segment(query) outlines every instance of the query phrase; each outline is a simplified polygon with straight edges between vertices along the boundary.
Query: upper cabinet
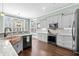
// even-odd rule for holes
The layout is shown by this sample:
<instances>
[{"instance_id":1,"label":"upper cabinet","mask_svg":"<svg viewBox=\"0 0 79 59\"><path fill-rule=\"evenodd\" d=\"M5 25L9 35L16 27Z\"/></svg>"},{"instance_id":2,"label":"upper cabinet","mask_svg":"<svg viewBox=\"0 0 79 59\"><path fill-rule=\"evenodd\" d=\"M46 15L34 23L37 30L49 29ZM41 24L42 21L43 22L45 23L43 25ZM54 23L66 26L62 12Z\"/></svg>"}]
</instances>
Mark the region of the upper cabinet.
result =
<instances>
[{"instance_id":1,"label":"upper cabinet","mask_svg":"<svg viewBox=\"0 0 79 59\"><path fill-rule=\"evenodd\" d=\"M70 14L68 15L63 15L61 19L61 23L62 25L61 24L62 28L71 28L74 20L74 14Z\"/></svg>"},{"instance_id":2,"label":"upper cabinet","mask_svg":"<svg viewBox=\"0 0 79 59\"><path fill-rule=\"evenodd\" d=\"M64 15L59 14L59 15L52 16L47 18L48 27L50 23L51 24L52 22L52 24L57 23L58 23L58 28L71 28L74 20L74 14L70 14Z\"/></svg>"},{"instance_id":3,"label":"upper cabinet","mask_svg":"<svg viewBox=\"0 0 79 59\"><path fill-rule=\"evenodd\" d=\"M58 16L52 16L47 18L48 24L52 24L51 23L53 24L58 22Z\"/></svg>"},{"instance_id":4,"label":"upper cabinet","mask_svg":"<svg viewBox=\"0 0 79 59\"><path fill-rule=\"evenodd\" d=\"M9 16L4 16L4 20L3 18L4 22L4 27L8 27L13 28L13 18Z\"/></svg>"},{"instance_id":5,"label":"upper cabinet","mask_svg":"<svg viewBox=\"0 0 79 59\"><path fill-rule=\"evenodd\" d=\"M47 25L47 21L48 23L47 19L38 19L37 24L37 29L47 28L48 26Z\"/></svg>"},{"instance_id":6,"label":"upper cabinet","mask_svg":"<svg viewBox=\"0 0 79 59\"><path fill-rule=\"evenodd\" d=\"M21 18L12 16L4 15L6 16L0 16L0 33L4 33L4 29L7 27L11 28L12 30L12 32L18 32L25 31L29 31L30 29L29 30L30 26L30 19Z\"/></svg>"},{"instance_id":7,"label":"upper cabinet","mask_svg":"<svg viewBox=\"0 0 79 59\"><path fill-rule=\"evenodd\" d=\"M3 16L0 16L0 33L1 33L5 32L3 30L3 25L4 27L3 22Z\"/></svg>"},{"instance_id":8,"label":"upper cabinet","mask_svg":"<svg viewBox=\"0 0 79 59\"><path fill-rule=\"evenodd\" d=\"M58 28L62 28L62 23L61 20L62 22L61 16L62 15L57 15L57 18Z\"/></svg>"},{"instance_id":9,"label":"upper cabinet","mask_svg":"<svg viewBox=\"0 0 79 59\"><path fill-rule=\"evenodd\" d=\"M24 20L23 19L15 18L13 20L13 31L15 32L24 31Z\"/></svg>"},{"instance_id":10,"label":"upper cabinet","mask_svg":"<svg viewBox=\"0 0 79 59\"><path fill-rule=\"evenodd\" d=\"M30 29L30 21L31 20L27 19L23 22L25 22L24 29L24 31L29 31Z\"/></svg>"},{"instance_id":11,"label":"upper cabinet","mask_svg":"<svg viewBox=\"0 0 79 59\"><path fill-rule=\"evenodd\" d=\"M49 29L49 24L53 24L58 23L58 27L61 28L61 15L56 15L54 16L48 17L47 20L48 27Z\"/></svg>"},{"instance_id":12,"label":"upper cabinet","mask_svg":"<svg viewBox=\"0 0 79 59\"><path fill-rule=\"evenodd\" d=\"M41 28L47 28L47 20L45 19L41 20L40 19L40 24Z\"/></svg>"}]
</instances>

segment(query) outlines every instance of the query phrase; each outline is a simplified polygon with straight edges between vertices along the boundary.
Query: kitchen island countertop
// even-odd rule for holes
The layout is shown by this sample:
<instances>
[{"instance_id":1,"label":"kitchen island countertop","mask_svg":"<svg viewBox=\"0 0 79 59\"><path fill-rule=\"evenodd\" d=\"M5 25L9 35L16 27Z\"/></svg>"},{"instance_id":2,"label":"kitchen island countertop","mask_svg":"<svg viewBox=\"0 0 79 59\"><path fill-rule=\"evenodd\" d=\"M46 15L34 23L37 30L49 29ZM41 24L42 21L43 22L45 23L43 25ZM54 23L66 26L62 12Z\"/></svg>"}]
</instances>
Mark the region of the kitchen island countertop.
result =
<instances>
[{"instance_id":1,"label":"kitchen island countertop","mask_svg":"<svg viewBox=\"0 0 79 59\"><path fill-rule=\"evenodd\" d=\"M0 38L0 56L18 56L18 55L14 49L9 41L10 40L5 40L4 38Z\"/></svg>"},{"instance_id":2,"label":"kitchen island countertop","mask_svg":"<svg viewBox=\"0 0 79 59\"><path fill-rule=\"evenodd\" d=\"M12 36L22 36L33 35L30 33L26 34L26 33L22 34L16 34Z\"/></svg>"}]
</instances>

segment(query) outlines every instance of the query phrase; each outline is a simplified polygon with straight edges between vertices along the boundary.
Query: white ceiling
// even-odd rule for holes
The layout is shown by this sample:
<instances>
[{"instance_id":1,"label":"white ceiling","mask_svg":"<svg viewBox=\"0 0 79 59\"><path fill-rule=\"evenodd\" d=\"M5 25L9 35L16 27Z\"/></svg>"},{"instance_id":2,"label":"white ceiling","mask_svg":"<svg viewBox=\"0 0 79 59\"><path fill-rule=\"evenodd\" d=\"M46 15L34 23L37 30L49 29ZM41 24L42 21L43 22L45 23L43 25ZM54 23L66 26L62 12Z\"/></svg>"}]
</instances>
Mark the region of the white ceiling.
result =
<instances>
[{"instance_id":1,"label":"white ceiling","mask_svg":"<svg viewBox=\"0 0 79 59\"><path fill-rule=\"evenodd\" d=\"M34 18L47 14L51 11L55 11L57 9L67 6L71 5L71 3L6 3L4 4L3 5L3 11L6 13L10 14L24 17L29 18ZM2 4L0 2L0 12L2 9Z\"/></svg>"}]
</instances>

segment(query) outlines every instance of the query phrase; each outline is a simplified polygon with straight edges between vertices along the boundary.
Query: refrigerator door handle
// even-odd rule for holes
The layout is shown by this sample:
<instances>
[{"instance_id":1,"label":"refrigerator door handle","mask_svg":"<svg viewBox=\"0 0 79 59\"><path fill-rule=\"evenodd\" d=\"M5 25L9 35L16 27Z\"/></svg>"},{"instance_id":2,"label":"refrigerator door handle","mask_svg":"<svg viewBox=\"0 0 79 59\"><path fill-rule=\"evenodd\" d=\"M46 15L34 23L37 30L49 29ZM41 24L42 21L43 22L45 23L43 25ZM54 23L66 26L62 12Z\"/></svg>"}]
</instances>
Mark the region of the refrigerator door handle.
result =
<instances>
[{"instance_id":1,"label":"refrigerator door handle","mask_svg":"<svg viewBox=\"0 0 79 59\"><path fill-rule=\"evenodd\" d=\"M73 41L75 41L74 30L75 21L73 21L72 28L72 37Z\"/></svg>"}]
</instances>

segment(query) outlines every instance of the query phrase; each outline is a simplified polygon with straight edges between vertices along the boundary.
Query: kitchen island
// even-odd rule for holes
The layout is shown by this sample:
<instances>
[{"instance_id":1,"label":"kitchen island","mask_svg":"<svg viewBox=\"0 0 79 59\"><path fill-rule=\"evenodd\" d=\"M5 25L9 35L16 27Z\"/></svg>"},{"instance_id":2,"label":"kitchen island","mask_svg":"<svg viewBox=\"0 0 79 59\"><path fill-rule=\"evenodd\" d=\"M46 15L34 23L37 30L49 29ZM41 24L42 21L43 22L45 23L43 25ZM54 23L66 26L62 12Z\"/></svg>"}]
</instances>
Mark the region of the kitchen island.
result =
<instances>
[{"instance_id":1,"label":"kitchen island","mask_svg":"<svg viewBox=\"0 0 79 59\"><path fill-rule=\"evenodd\" d=\"M26 41L26 40L29 41L30 38L30 46L31 48L32 44L31 46L32 38L32 34L19 34L17 35L8 36L4 38L0 38L0 56L18 56L18 52L19 54L22 50L23 51L24 48L26 48L28 44L26 43L29 43L29 42L23 42ZM27 38L22 38L25 37L30 37L29 39ZM27 40L27 39L28 39L29 40ZM28 47L29 47L29 46L28 45Z\"/></svg>"}]
</instances>

